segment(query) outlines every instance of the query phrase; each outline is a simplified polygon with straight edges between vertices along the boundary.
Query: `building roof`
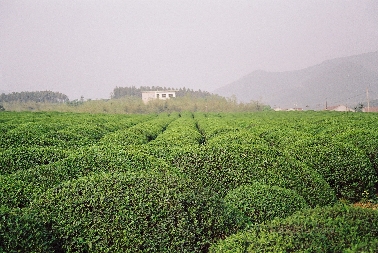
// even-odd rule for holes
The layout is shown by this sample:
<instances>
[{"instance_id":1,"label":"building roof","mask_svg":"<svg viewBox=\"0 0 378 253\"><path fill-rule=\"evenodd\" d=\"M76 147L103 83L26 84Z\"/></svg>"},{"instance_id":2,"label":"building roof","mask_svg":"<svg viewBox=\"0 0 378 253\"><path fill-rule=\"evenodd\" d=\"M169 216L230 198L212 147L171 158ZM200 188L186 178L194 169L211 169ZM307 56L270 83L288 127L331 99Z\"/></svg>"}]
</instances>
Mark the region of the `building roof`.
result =
<instances>
[{"instance_id":1,"label":"building roof","mask_svg":"<svg viewBox=\"0 0 378 253\"><path fill-rule=\"evenodd\" d=\"M345 105L338 105L336 106L328 106L326 109L326 110L331 111L354 111L354 110L350 108ZM340 110L341 109L343 110Z\"/></svg>"},{"instance_id":2,"label":"building roof","mask_svg":"<svg viewBox=\"0 0 378 253\"><path fill-rule=\"evenodd\" d=\"M173 92L177 92L177 90L158 90L156 91L142 91L142 93L162 93Z\"/></svg>"},{"instance_id":3,"label":"building roof","mask_svg":"<svg viewBox=\"0 0 378 253\"><path fill-rule=\"evenodd\" d=\"M378 112L378 107L369 107L369 111L368 110L368 109L366 106L364 109L363 107L363 112L373 112Z\"/></svg>"}]
</instances>

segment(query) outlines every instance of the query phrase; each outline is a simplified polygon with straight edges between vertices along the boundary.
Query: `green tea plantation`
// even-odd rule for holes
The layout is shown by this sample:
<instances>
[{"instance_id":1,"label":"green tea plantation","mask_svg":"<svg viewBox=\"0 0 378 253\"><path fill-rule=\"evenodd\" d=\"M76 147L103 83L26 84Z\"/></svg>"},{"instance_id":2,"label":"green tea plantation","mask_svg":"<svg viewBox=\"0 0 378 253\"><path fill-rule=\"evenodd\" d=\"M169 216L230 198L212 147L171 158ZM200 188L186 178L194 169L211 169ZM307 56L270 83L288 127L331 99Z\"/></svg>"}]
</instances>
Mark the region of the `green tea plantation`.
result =
<instances>
[{"instance_id":1,"label":"green tea plantation","mask_svg":"<svg viewBox=\"0 0 378 253\"><path fill-rule=\"evenodd\" d=\"M256 112L220 113L182 112L151 114L99 114L44 112L16 112L2 111L0 115L0 252L182 252L378 252L378 211L373 208L377 206L378 168L378 114L370 113L318 112ZM362 203L368 203L371 208L362 208Z\"/></svg>"}]
</instances>

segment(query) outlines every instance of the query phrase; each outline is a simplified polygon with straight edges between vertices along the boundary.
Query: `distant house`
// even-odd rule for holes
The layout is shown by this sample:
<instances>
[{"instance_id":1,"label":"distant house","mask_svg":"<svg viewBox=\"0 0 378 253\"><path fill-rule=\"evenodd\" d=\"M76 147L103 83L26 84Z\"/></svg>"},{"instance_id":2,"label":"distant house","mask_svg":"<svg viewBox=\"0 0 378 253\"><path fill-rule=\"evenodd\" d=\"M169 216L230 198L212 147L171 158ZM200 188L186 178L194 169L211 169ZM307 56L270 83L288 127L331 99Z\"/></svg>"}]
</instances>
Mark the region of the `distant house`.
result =
<instances>
[{"instance_id":1,"label":"distant house","mask_svg":"<svg viewBox=\"0 0 378 253\"><path fill-rule=\"evenodd\" d=\"M369 109L365 107L365 108L362 109L362 112L378 112L378 107L369 107Z\"/></svg>"},{"instance_id":2,"label":"distant house","mask_svg":"<svg viewBox=\"0 0 378 253\"><path fill-rule=\"evenodd\" d=\"M285 111L303 111L303 109L301 108L290 108Z\"/></svg>"},{"instance_id":3,"label":"distant house","mask_svg":"<svg viewBox=\"0 0 378 253\"><path fill-rule=\"evenodd\" d=\"M344 105L338 105L336 106L331 106L326 108L326 110L330 111L334 111L345 112L350 111L354 112L354 110Z\"/></svg>"},{"instance_id":4,"label":"distant house","mask_svg":"<svg viewBox=\"0 0 378 253\"><path fill-rule=\"evenodd\" d=\"M148 103L148 101L156 99L159 99L164 100L176 97L176 91L174 90L170 90L168 91L143 91L142 94L142 99L144 103Z\"/></svg>"}]
</instances>

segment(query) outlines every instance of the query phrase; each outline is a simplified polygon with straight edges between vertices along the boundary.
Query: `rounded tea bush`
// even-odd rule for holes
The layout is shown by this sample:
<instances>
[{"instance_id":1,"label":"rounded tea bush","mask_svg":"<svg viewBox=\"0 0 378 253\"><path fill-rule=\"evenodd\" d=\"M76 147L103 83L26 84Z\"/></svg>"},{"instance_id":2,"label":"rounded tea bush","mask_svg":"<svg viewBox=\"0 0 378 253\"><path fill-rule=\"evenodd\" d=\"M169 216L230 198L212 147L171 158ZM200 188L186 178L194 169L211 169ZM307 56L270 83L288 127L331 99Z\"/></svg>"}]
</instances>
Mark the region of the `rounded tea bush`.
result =
<instances>
[{"instance_id":1,"label":"rounded tea bush","mask_svg":"<svg viewBox=\"0 0 378 253\"><path fill-rule=\"evenodd\" d=\"M58 245L56 245L50 233L35 213L30 212L26 209L17 209L19 208L12 209L4 207L0 207L0 252L58 252Z\"/></svg>"},{"instance_id":2,"label":"rounded tea bush","mask_svg":"<svg viewBox=\"0 0 378 253\"><path fill-rule=\"evenodd\" d=\"M136 148L132 150L124 150L123 147L108 145L110 146L94 146L87 148L78 149L76 152L72 152L65 158L49 164L41 166L37 166L26 170L19 170L12 174L0 175L0 205L4 205L10 207L27 207L32 200L50 188L60 184L66 181L89 175L93 173L104 172L115 173L129 171L139 171L153 169L169 170L168 166L165 162L161 160L146 154Z\"/></svg>"},{"instance_id":3,"label":"rounded tea bush","mask_svg":"<svg viewBox=\"0 0 378 253\"><path fill-rule=\"evenodd\" d=\"M373 129L350 129L339 134L334 137L335 140L340 142L347 143L351 144L365 152L367 156L372 164L374 168L376 176L378 177L378 144L377 146L378 140L378 132ZM377 181L376 187L378 187L378 183Z\"/></svg>"},{"instance_id":4,"label":"rounded tea bush","mask_svg":"<svg viewBox=\"0 0 378 253\"><path fill-rule=\"evenodd\" d=\"M282 218L292 214L296 211L309 207L303 197L299 195L295 191L274 186L265 185L257 182L250 185L244 185L232 190L226 195L225 200L226 209L236 217L239 227L243 228L247 226L273 219L273 218L278 217Z\"/></svg>"},{"instance_id":5,"label":"rounded tea bush","mask_svg":"<svg viewBox=\"0 0 378 253\"><path fill-rule=\"evenodd\" d=\"M211 145L216 145L220 146L225 145L229 145L230 143L242 145L263 145L268 143L264 140L265 139L259 137L258 133L253 132L249 130L233 130L235 131L221 133L209 140L208 139L208 144Z\"/></svg>"},{"instance_id":6,"label":"rounded tea bush","mask_svg":"<svg viewBox=\"0 0 378 253\"><path fill-rule=\"evenodd\" d=\"M375 191L375 184L377 181L377 176L375 175L375 171L365 152L351 145L327 139L324 136L323 138L309 139L305 139L298 141L290 151L298 160L305 163L311 168L321 174L334 190L337 197L351 201L359 201L365 191L366 191L373 195Z\"/></svg>"},{"instance_id":7,"label":"rounded tea bush","mask_svg":"<svg viewBox=\"0 0 378 253\"><path fill-rule=\"evenodd\" d=\"M378 227L378 212L375 210L371 210L338 204L332 207L318 207L314 209L307 209L298 212L284 219L276 219L256 227L248 231L244 231L233 235L219 242L211 247L210 252L214 253L229 252L376 252L377 247Z\"/></svg>"},{"instance_id":8,"label":"rounded tea bush","mask_svg":"<svg viewBox=\"0 0 378 253\"><path fill-rule=\"evenodd\" d=\"M305 199L310 206L334 204L335 199L335 195L333 190L320 174L313 170L310 170L306 165L295 160L276 149L265 145L246 145L231 144L222 146L214 145L207 145L197 149L180 150L182 152L177 152L175 157L171 158L171 163L178 167L182 172L195 181L203 183L205 186L210 187L224 197L231 190L243 185L252 183L258 181L263 184L285 188L294 190Z\"/></svg>"},{"instance_id":9,"label":"rounded tea bush","mask_svg":"<svg viewBox=\"0 0 378 253\"><path fill-rule=\"evenodd\" d=\"M231 230L234 226L227 225L230 219L223 216L223 202L213 192L200 187L193 182L176 174L168 173L159 173L151 171L147 173L99 173L68 182L49 190L37 200L31 204L31 210L39 213L46 224L51 224L51 231L65 252L206 252L210 244L224 235L230 234Z\"/></svg>"},{"instance_id":10,"label":"rounded tea bush","mask_svg":"<svg viewBox=\"0 0 378 253\"><path fill-rule=\"evenodd\" d=\"M40 165L46 165L60 160L68 156L68 151L60 148L50 147L29 147L19 148L10 148L1 152L0 150L0 174L10 174L20 170L26 170L34 167Z\"/></svg>"}]
</instances>

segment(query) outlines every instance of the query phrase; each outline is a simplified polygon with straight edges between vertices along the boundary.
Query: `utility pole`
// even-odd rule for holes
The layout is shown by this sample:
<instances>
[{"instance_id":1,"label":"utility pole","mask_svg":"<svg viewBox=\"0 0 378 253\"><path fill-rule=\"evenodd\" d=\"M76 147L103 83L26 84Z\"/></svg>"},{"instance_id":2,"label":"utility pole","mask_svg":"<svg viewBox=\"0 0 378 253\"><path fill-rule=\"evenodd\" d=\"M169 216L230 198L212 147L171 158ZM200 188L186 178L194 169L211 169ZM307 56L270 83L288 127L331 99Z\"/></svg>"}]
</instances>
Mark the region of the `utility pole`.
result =
<instances>
[{"instance_id":1,"label":"utility pole","mask_svg":"<svg viewBox=\"0 0 378 253\"><path fill-rule=\"evenodd\" d=\"M366 89L367 103L367 112L370 112L370 108L369 93L368 88Z\"/></svg>"}]
</instances>

